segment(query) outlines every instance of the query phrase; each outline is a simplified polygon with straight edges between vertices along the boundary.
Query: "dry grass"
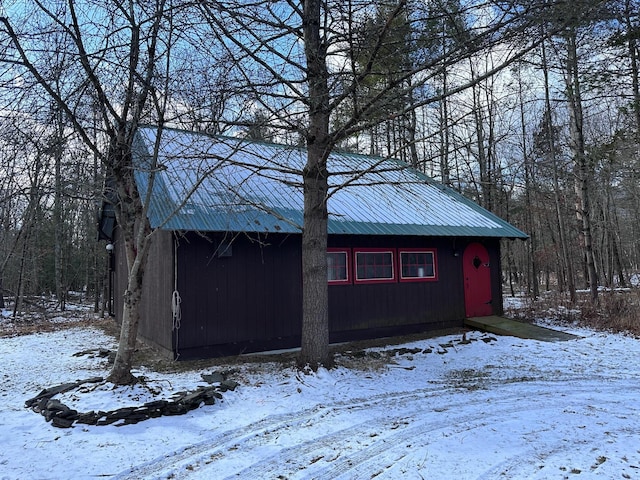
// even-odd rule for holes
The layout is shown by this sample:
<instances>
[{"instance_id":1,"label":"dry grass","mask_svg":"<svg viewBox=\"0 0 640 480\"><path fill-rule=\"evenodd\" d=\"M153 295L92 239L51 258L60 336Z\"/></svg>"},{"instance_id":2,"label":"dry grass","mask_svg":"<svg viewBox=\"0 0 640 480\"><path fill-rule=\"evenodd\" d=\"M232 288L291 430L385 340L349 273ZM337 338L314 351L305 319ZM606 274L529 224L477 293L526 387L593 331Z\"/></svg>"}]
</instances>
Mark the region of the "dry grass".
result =
<instances>
[{"instance_id":1,"label":"dry grass","mask_svg":"<svg viewBox=\"0 0 640 480\"><path fill-rule=\"evenodd\" d=\"M640 337L640 289L632 289L630 290L621 290L601 292L598 305L588 301L581 306L581 323L592 328L605 330L609 331L629 333Z\"/></svg>"},{"instance_id":2,"label":"dry grass","mask_svg":"<svg viewBox=\"0 0 640 480\"><path fill-rule=\"evenodd\" d=\"M539 319L551 319L555 322L569 324L569 323L604 331L628 333L640 337L640 288L627 289L604 290L599 293L599 299L597 303L592 302L588 292L578 292L576 304L572 304L567 294L556 292L546 292L535 300L528 299L524 300L520 308L507 311L508 316L522 320L531 321Z\"/></svg>"},{"instance_id":3,"label":"dry grass","mask_svg":"<svg viewBox=\"0 0 640 480\"><path fill-rule=\"evenodd\" d=\"M59 321L43 316L27 316L14 319L6 319L0 322L0 338L31 334L36 333L55 331L68 328L79 327L83 328L90 327L96 327L106 330L112 330L113 319L109 318L93 318L86 316L66 318L65 321ZM62 318L62 313L61 315L55 318Z\"/></svg>"}]
</instances>

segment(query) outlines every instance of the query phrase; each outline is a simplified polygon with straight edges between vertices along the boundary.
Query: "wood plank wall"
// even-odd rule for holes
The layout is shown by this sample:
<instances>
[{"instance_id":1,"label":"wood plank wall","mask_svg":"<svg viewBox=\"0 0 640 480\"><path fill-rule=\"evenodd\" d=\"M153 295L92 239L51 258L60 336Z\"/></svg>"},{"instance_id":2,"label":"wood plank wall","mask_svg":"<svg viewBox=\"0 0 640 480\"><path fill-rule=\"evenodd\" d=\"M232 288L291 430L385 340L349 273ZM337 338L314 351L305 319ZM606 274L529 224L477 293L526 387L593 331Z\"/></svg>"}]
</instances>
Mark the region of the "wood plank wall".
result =
<instances>
[{"instance_id":1,"label":"wood plank wall","mask_svg":"<svg viewBox=\"0 0 640 480\"><path fill-rule=\"evenodd\" d=\"M298 346L301 328L301 248L299 235L274 234L249 236L244 234L234 236L185 234L178 248L178 282L182 303L182 321L179 337L178 353L181 358L202 357ZM461 326L464 316L464 296L462 274L462 253L466 244L479 239L456 240L449 238L405 237L331 236L329 247L393 248L437 248L438 281L419 283L387 283L371 285L330 285L329 311L332 342ZM499 265L499 240L483 241L490 252L492 265ZM494 270L492 280L494 292L501 292L499 268ZM217 251L223 242L231 242L231 250L221 257Z\"/></svg>"}]
</instances>

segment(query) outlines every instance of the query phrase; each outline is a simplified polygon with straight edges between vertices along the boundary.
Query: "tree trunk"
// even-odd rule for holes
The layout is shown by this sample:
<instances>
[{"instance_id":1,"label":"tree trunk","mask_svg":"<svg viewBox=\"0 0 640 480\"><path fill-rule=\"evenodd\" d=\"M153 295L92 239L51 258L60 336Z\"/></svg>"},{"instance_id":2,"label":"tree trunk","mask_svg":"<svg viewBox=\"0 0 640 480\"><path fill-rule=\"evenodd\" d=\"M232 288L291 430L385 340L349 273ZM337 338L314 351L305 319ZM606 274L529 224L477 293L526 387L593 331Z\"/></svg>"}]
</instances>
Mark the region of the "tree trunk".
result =
<instances>
[{"instance_id":1,"label":"tree trunk","mask_svg":"<svg viewBox=\"0 0 640 480\"><path fill-rule=\"evenodd\" d=\"M488 186L488 178L487 153L485 149L485 142L484 121L481 102L480 101L479 85L474 84L472 88L473 110L473 115L476 139L478 168L479 168L479 181L480 205L491 211L490 198L490 194ZM472 66L472 75L475 79L475 74Z\"/></svg>"},{"instance_id":2,"label":"tree trunk","mask_svg":"<svg viewBox=\"0 0 640 480\"><path fill-rule=\"evenodd\" d=\"M304 2L303 25L309 89L309 125L307 135L307 163L303 171L304 195L304 224L302 236L303 313L301 347L298 364L301 368L308 366L315 370L321 366L329 368L334 365L329 350L328 291L326 250L327 246L327 224L328 220L327 205L328 181L327 160L332 144L329 134L329 92L327 80L328 76L326 61L326 45L321 38L320 27L321 0L309 0Z\"/></svg>"},{"instance_id":3,"label":"tree trunk","mask_svg":"<svg viewBox=\"0 0 640 480\"><path fill-rule=\"evenodd\" d=\"M570 132L570 145L574 159L574 170L577 216L581 229L582 242L584 249L587 275L592 301L598 302L598 285L594 257L591 222L591 215L589 199L589 188L590 170L585 152L584 142L582 105L575 31L571 31L566 37L567 43L567 93L569 102Z\"/></svg>"},{"instance_id":4,"label":"tree trunk","mask_svg":"<svg viewBox=\"0 0 640 480\"><path fill-rule=\"evenodd\" d=\"M443 97L440 103L439 113L440 117L439 129L440 143L439 157L441 181L444 185L451 186L449 158L450 140L449 111L447 91L448 93L448 82L446 65L442 67L442 81Z\"/></svg>"},{"instance_id":5,"label":"tree trunk","mask_svg":"<svg viewBox=\"0 0 640 480\"><path fill-rule=\"evenodd\" d=\"M636 125L636 137L640 142L640 79L638 54L637 45L637 34L633 36L632 32L637 31L637 27L632 23L632 18L638 14L631 1L627 0L625 3L625 24L629 33L628 38L628 47L631 70L634 118Z\"/></svg>"},{"instance_id":6,"label":"tree trunk","mask_svg":"<svg viewBox=\"0 0 640 480\"><path fill-rule=\"evenodd\" d=\"M417 140L416 136L417 126L417 116L415 110L411 110L408 115L409 115L408 133L409 139L410 163L414 169L419 169L419 157L416 144Z\"/></svg>"},{"instance_id":7,"label":"tree trunk","mask_svg":"<svg viewBox=\"0 0 640 480\"><path fill-rule=\"evenodd\" d=\"M112 369L106 380L119 385L127 385L136 383L137 379L131 372L136 345L138 328L140 319L140 306L142 295L142 282L146 255L136 255L134 251L135 245L130 241L125 241L125 248L127 252L127 257L135 257L134 263L129 271L126 290L124 296L120 337L118 348Z\"/></svg>"},{"instance_id":8,"label":"tree trunk","mask_svg":"<svg viewBox=\"0 0 640 480\"><path fill-rule=\"evenodd\" d=\"M614 272L617 272L618 285L622 287L627 287L626 277L620 251L621 250L620 241L620 227L618 217L616 210L612 207L612 218L610 222L611 227L608 232L611 243L611 251L613 267ZM607 195L609 204L613 204L613 199L611 199L611 191L608 190Z\"/></svg>"},{"instance_id":9,"label":"tree trunk","mask_svg":"<svg viewBox=\"0 0 640 480\"><path fill-rule=\"evenodd\" d=\"M141 302L143 277L148 254L151 231L135 182L133 168L131 163L130 148L131 141L127 140L134 132L125 132L129 127L122 125L113 151L111 155L114 174L117 180L118 192L118 202L116 206L117 222L122 233L128 269L127 284L124 297L119 344L114 364L107 380L115 384L124 385L135 383L137 379L131 373L140 317L140 306ZM148 187L152 189L152 178Z\"/></svg>"},{"instance_id":10,"label":"tree trunk","mask_svg":"<svg viewBox=\"0 0 640 480\"><path fill-rule=\"evenodd\" d=\"M62 180L63 129L62 120L62 111L55 111L56 130L57 129L53 145L55 168L55 184L53 214L54 220L54 261L55 279L56 297L60 311L65 311L66 307L66 288L64 284L64 224L63 213Z\"/></svg>"},{"instance_id":11,"label":"tree trunk","mask_svg":"<svg viewBox=\"0 0 640 480\"><path fill-rule=\"evenodd\" d=\"M28 243L30 239L30 235L28 233L24 238L24 242L22 246L22 251L18 276L13 313L13 318L16 318L17 314L22 308L22 301L24 294L24 284L25 266L26 262L28 247Z\"/></svg>"},{"instance_id":12,"label":"tree trunk","mask_svg":"<svg viewBox=\"0 0 640 480\"><path fill-rule=\"evenodd\" d=\"M520 100L520 123L522 139L522 147L524 164L525 184L525 216L530 236L527 248L527 254L526 264L528 288L530 296L534 299L539 298L538 267L536 259L538 244L538 233L535 226L532 193L535 184L533 162L528 152L526 124L527 125L524 103L524 94L522 80L519 74L518 78L519 82L518 84Z\"/></svg>"},{"instance_id":13,"label":"tree trunk","mask_svg":"<svg viewBox=\"0 0 640 480\"><path fill-rule=\"evenodd\" d=\"M105 252L101 247L102 245L100 241L94 241L92 244L92 268L94 288L94 312L99 314L100 318L104 317L106 301L105 289L107 277L109 274L111 253L107 254L107 267L105 271L100 264L99 259L100 258L99 251ZM94 152L93 159L92 173L93 183L93 192L97 199L104 193L102 191L103 187L100 179L99 160L98 156ZM94 204L93 218L99 218L100 206L97 201Z\"/></svg>"},{"instance_id":14,"label":"tree trunk","mask_svg":"<svg viewBox=\"0 0 640 480\"><path fill-rule=\"evenodd\" d=\"M576 294L575 279L572 259L570 253L566 231L565 221L562 209L557 156L554 134L553 121L551 113L551 101L549 77L549 70L547 62L545 42L541 44L545 93L545 123L547 130L548 151L552 161L553 169L554 202L558 225L558 232L562 255L567 286L572 304L576 302Z\"/></svg>"}]
</instances>

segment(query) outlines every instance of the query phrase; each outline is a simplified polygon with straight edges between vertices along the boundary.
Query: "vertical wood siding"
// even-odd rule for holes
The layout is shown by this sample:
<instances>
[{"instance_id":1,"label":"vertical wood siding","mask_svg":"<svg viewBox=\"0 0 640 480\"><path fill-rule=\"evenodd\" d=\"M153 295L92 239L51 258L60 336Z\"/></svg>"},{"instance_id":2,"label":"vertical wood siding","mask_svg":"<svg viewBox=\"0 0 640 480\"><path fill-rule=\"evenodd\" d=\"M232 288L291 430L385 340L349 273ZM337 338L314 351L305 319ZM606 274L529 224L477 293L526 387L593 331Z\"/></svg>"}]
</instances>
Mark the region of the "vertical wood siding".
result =
<instances>
[{"instance_id":1,"label":"vertical wood siding","mask_svg":"<svg viewBox=\"0 0 640 480\"><path fill-rule=\"evenodd\" d=\"M199 358L299 346L301 328L302 300L301 244L299 235L272 234L259 236L210 234L205 236L192 233L177 235L171 232L158 232L153 242L144 284L144 295L140 334L142 338L180 359ZM477 240L490 252L493 314L502 314L502 299L500 257L500 240L409 237L329 236L329 248L429 248L437 251L437 281L347 285L329 285L329 315L332 342L369 338L463 326L465 313L462 265L462 254L466 245ZM116 249L114 303L117 319L122 314L122 294L126 285L126 264L120 242L116 236ZM174 242L177 242L177 282L182 314L180 329L172 332L171 297L174 286ZM232 241L230 257L217 254L220 243Z\"/></svg>"},{"instance_id":2,"label":"vertical wood siding","mask_svg":"<svg viewBox=\"0 0 640 480\"><path fill-rule=\"evenodd\" d=\"M186 358L192 356L210 356L247 351L256 351L266 348L282 348L297 345L301 329L301 260L300 237L273 234L249 237L241 233L232 241L231 256L219 257L216 252L221 242L231 240L220 235L211 235L206 238L188 233L178 248L178 281L180 294L182 298L182 321L179 337L178 354Z\"/></svg>"},{"instance_id":3,"label":"vertical wood siding","mask_svg":"<svg viewBox=\"0 0 640 480\"><path fill-rule=\"evenodd\" d=\"M435 248L437 252L437 281L422 282L345 285L330 285L329 302L330 327L333 341L341 341L349 339L398 334L457 326L461 326L464 315L464 305L461 257L454 256L454 240L424 237L359 237L335 236L330 238L330 247L346 247L377 248L389 247L400 248Z\"/></svg>"},{"instance_id":4,"label":"vertical wood siding","mask_svg":"<svg viewBox=\"0 0 640 480\"><path fill-rule=\"evenodd\" d=\"M233 239L230 257L219 257L216 252L222 241L231 241L231 236L213 235L203 236L189 233L180 238L177 253L179 290L182 300L182 321L177 354L182 358L203 357L299 346L301 326L301 248L299 236L273 234L250 237L244 234L236 235ZM330 285L329 290L329 307L331 342L462 326L465 311L462 270L462 253L467 244L478 239L455 240L449 238L403 237L330 236L329 246L347 248L435 248L437 252L438 281L349 285ZM490 252L492 265L492 288L501 312L499 256L499 240L482 241Z\"/></svg>"},{"instance_id":5,"label":"vertical wood siding","mask_svg":"<svg viewBox=\"0 0 640 480\"><path fill-rule=\"evenodd\" d=\"M166 231L156 231L150 246L149 260L145 270L141 308L141 315L139 327L139 337L168 355L173 355L171 300L173 288L173 233ZM119 324L122 318L123 296L127 286L127 264L120 229L116 227L114 242L115 249L113 298L116 319Z\"/></svg>"}]
</instances>

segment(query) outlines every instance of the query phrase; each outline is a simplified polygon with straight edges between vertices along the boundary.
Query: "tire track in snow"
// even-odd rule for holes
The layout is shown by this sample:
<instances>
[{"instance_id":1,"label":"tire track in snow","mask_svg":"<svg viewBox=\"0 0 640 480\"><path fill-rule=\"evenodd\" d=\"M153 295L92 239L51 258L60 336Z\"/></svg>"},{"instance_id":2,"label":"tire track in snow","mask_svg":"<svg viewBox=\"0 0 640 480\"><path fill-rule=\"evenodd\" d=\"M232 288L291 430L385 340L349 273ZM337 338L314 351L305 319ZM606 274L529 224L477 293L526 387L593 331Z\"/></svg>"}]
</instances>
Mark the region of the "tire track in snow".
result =
<instances>
[{"instance_id":1,"label":"tire track in snow","mask_svg":"<svg viewBox=\"0 0 640 480\"><path fill-rule=\"evenodd\" d=\"M354 479L358 478L369 479L377 472L381 473L380 456L399 458L407 456L407 444L430 444L429 440L444 435L451 437L493 424L505 417L512 418L516 414L533 413L548 409L555 404L565 404L567 399L557 398L557 392L553 391L545 394L538 393L535 404L518 405L521 394L504 395L498 402L492 402L490 411L477 411L455 416L456 409L469 406L467 401L448 405L447 411L455 415L426 421L407 421L407 415L390 418L381 424L366 425L364 429L359 426L342 430L306 443L281 450L259 464L250 466L229 478L265 478L279 475L285 478L295 478L297 474L304 478L311 478L315 480ZM409 399L404 404L405 412L412 411L416 417L420 419L420 413L427 411L434 412L433 407L424 408L424 403L428 397ZM321 458L321 454L331 448L337 451L353 451L353 443L357 443L357 450L352 454L339 455L328 461ZM377 434L353 441L361 433L374 432ZM589 393L594 390L590 385L580 389L581 393ZM585 400L585 405L593 402ZM580 406L573 402L572 406Z\"/></svg>"},{"instance_id":2,"label":"tire track in snow","mask_svg":"<svg viewBox=\"0 0 640 480\"><path fill-rule=\"evenodd\" d=\"M289 413L272 415L239 429L222 432L196 444L185 447L176 451L170 455L161 457L116 475L112 478L119 480L137 480L142 477L147 478L153 478L172 466L206 454L209 455L262 434L272 434L314 423L314 419L320 419L328 414L343 411L358 411L375 407L391 399L397 400L436 391L443 392L442 386L434 386L417 391L403 392L390 395L386 393L373 396L367 399L352 399L342 402L337 402L330 404L319 404L293 414Z\"/></svg>"},{"instance_id":3,"label":"tire track in snow","mask_svg":"<svg viewBox=\"0 0 640 480\"><path fill-rule=\"evenodd\" d=\"M314 473L314 478L337 478L345 474L350 478L362 468L364 477L370 478L372 471L381 469L376 460L381 454L396 451L399 458L407 454L403 450L407 441L415 442L438 431L449 431L450 436L480 427L488 421L495 421L506 415L548 409L550 403L540 402L540 389L558 384L582 382L572 389L574 393L588 394L594 392L594 383L601 389L620 389L619 384L611 385L611 377L596 378L592 376L583 378L568 375L542 382L527 382L538 394L537 407L527 409L518 404L522 394L505 395L491 402L491 410L496 413L477 412L455 417L455 409L468 406L467 401L454 404L446 402L449 395L459 393L461 387L449 387L439 384L415 391L376 395L370 398L320 405L293 414L273 415L240 429L215 435L195 445L183 448L168 456L160 458L134 468L115 477L120 480L139 478L157 478L168 471L179 472L180 479L198 475L198 471L213 468L217 459L236 455L252 461L246 451L269 444L275 452L267 457L260 457L237 475L267 478L277 472L282 475L285 464L289 475ZM279 446L279 438L284 437L292 430L296 436L299 428L325 428L329 419L356 413L384 406L384 412L402 410L404 415L375 419L323 434L300 444ZM481 389L472 392L481 396L488 389L509 388L503 379L482 382ZM420 412L435 412L446 411L448 415L435 421L415 421ZM323 458L328 448L338 452L333 459ZM558 394L553 388L545 396L552 400ZM452 424L460 425L459 429L451 429ZM563 398L564 403L572 398Z\"/></svg>"},{"instance_id":4,"label":"tire track in snow","mask_svg":"<svg viewBox=\"0 0 640 480\"><path fill-rule=\"evenodd\" d=\"M578 427L572 431L570 436L546 440L543 446L530 446L492 466L475 480L492 480L498 478L535 478L546 479L551 475L555 477L563 472L555 470L549 472L548 463L554 468L558 466L558 462L562 463L567 472L577 467L573 474L587 473L591 479L594 475L600 478L633 478L637 477L640 461L640 450L637 450L638 457L624 459L629 466L629 473L617 469L608 475L600 470L607 468L608 455L615 455L618 442L636 444L638 432L626 426L626 418L640 416L640 405L636 406L640 389L636 381L626 378L617 378L615 383L603 387L594 380L593 391L586 388L582 389L584 393L594 394L595 398L585 398L578 402L572 397L567 398L572 401L568 407L569 413L578 413L574 410L582 408L589 414L579 417L584 424L593 423L608 424L611 429L601 438L591 436L591 432L580 433L585 426ZM622 403L625 408L617 413L611 411L612 407ZM582 458L575 459L575 452L590 452ZM611 394L615 394L616 401L610 403ZM616 431L615 419L621 424ZM585 464L585 457L592 457ZM621 403L620 397L625 397L625 401Z\"/></svg>"}]
</instances>

